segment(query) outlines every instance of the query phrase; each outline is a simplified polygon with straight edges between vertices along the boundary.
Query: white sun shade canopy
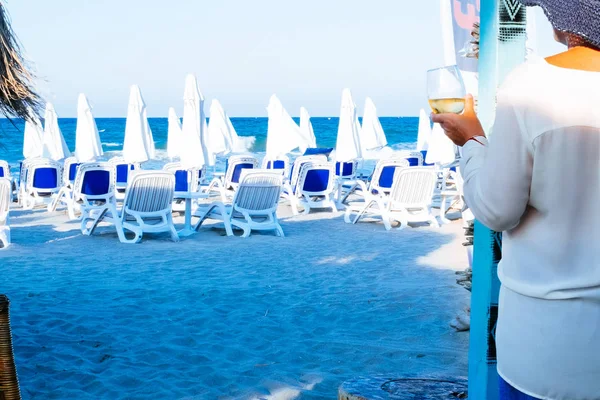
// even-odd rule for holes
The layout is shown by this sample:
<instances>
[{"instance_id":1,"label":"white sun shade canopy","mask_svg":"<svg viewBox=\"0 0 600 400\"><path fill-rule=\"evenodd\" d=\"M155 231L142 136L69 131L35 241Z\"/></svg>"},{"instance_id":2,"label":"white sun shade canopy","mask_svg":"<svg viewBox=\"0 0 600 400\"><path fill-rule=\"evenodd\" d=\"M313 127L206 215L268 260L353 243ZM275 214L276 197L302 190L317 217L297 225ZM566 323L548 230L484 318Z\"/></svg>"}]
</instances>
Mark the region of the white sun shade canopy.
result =
<instances>
[{"instance_id":1,"label":"white sun shade canopy","mask_svg":"<svg viewBox=\"0 0 600 400\"><path fill-rule=\"evenodd\" d=\"M172 159L180 156L180 149L182 138L182 128L180 120L176 114L175 109L171 107L168 112L168 130L167 147L167 151L168 157Z\"/></svg>"},{"instance_id":2,"label":"white sun shade canopy","mask_svg":"<svg viewBox=\"0 0 600 400\"><path fill-rule=\"evenodd\" d=\"M418 130L417 146L416 151L428 150L432 132L429 116L426 113L424 109L421 109L420 112Z\"/></svg>"},{"instance_id":3,"label":"white sun shade canopy","mask_svg":"<svg viewBox=\"0 0 600 400\"><path fill-rule=\"evenodd\" d=\"M387 139L380 121L378 117L376 107L371 98L367 97L366 99L362 123L362 127L360 137L360 141L363 154L364 153L369 150L379 149L387 145Z\"/></svg>"},{"instance_id":4,"label":"white sun shade canopy","mask_svg":"<svg viewBox=\"0 0 600 400\"><path fill-rule=\"evenodd\" d=\"M76 137L75 155L79 162L84 162L93 160L103 155L102 145L100 139L96 123L92 113L92 109L84 93L80 94L78 99L77 114Z\"/></svg>"},{"instance_id":5,"label":"white sun shade canopy","mask_svg":"<svg viewBox=\"0 0 600 400\"><path fill-rule=\"evenodd\" d=\"M208 126L208 135L210 142L214 136L219 146L213 146L220 151L216 154L241 153L249 151L255 142L255 137L244 136L239 137L229 117L221 104L217 99L213 99L210 109L210 120Z\"/></svg>"},{"instance_id":6,"label":"white sun shade canopy","mask_svg":"<svg viewBox=\"0 0 600 400\"><path fill-rule=\"evenodd\" d=\"M182 131L182 138L180 150L180 160L184 168L202 168L205 164L205 159L202 141L204 137L204 132L206 128L206 120L203 109L204 99L198 88L196 77L192 74L188 74L186 78L184 93L184 105Z\"/></svg>"},{"instance_id":7,"label":"white sun shade canopy","mask_svg":"<svg viewBox=\"0 0 600 400\"><path fill-rule=\"evenodd\" d=\"M43 136L43 130L42 125L38 117L32 112L30 112L31 120L27 120L25 123L23 149L23 155L25 159L29 159L38 157L42 157L43 151L43 144L42 140Z\"/></svg>"},{"instance_id":8,"label":"white sun shade canopy","mask_svg":"<svg viewBox=\"0 0 600 400\"><path fill-rule=\"evenodd\" d=\"M44 127L42 140L43 142L43 147L42 156L56 161L61 160L71 155L58 124L58 117L52 103L47 103L44 118Z\"/></svg>"},{"instance_id":9,"label":"white sun shade canopy","mask_svg":"<svg viewBox=\"0 0 600 400\"><path fill-rule=\"evenodd\" d=\"M429 164L439 164L443 165L448 164L454 161L456 157L455 154L455 150L453 142L448 138L443 129L439 124L434 124L432 131L427 154L426 157L425 162Z\"/></svg>"},{"instance_id":10,"label":"white sun shade canopy","mask_svg":"<svg viewBox=\"0 0 600 400\"><path fill-rule=\"evenodd\" d=\"M208 125L207 144L209 151L215 154L225 155L237 151L236 146L239 139L235 130L223 107L217 99L213 99L210 108L210 120Z\"/></svg>"},{"instance_id":11,"label":"white sun shade canopy","mask_svg":"<svg viewBox=\"0 0 600 400\"><path fill-rule=\"evenodd\" d=\"M301 107L300 112L300 129L302 134L303 144L303 148L299 149L303 152L308 148L317 148L316 139L311 121L311 118L306 108Z\"/></svg>"},{"instance_id":12,"label":"white sun shade canopy","mask_svg":"<svg viewBox=\"0 0 600 400\"><path fill-rule=\"evenodd\" d=\"M155 154L155 147L151 130L148 123L146 106L141 93L140 89L137 85L133 85L130 90L130 94L128 108L123 149L123 156L126 162L132 163L137 162L144 162L154 158Z\"/></svg>"},{"instance_id":13,"label":"white sun shade canopy","mask_svg":"<svg viewBox=\"0 0 600 400\"><path fill-rule=\"evenodd\" d=\"M272 95L267 109L268 113L268 124L266 156L273 159L286 154L297 148L302 148L304 144L302 133L299 127L284 108L281 102L276 95Z\"/></svg>"},{"instance_id":14,"label":"white sun shade canopy","mask_svg":"<svg viewBox=\"0 0 600 400\"><path fill-rule=\"evenodd\" d=\"M360 122L359 124L355 103L354 103L350 89L344 89L342 95L342 99L339 122L336 146L336 160L342 162L358 159L362 158L362 151L360 143Z\"/></svg>"}]
</instances>

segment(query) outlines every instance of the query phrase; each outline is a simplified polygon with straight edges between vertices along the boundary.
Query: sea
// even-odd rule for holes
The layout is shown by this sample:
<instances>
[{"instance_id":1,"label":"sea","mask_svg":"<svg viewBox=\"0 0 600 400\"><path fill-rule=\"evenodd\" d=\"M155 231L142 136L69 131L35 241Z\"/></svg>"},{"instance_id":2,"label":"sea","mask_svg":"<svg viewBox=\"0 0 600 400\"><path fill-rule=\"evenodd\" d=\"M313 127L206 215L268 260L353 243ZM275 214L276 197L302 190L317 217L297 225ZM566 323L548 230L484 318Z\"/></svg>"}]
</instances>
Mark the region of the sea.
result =
<instances>
[{"instance_id":1,"label":"sea","mask_svg":"<svg viewBox=\"0 0 600 400\"><path fill-rule=\"evenodd\" d=\"M0 124L0 159L8 162L14 176L18 171L22 157L24 123L22 120L13 120L1 119ZM394 150L413 149L417 140L418 124L418 117L382 117L380 120L388 141L388 145ZM125 118L95 118L106 158L119 155L122 150L126 120ZM231 119L238 136L252 136L256 138L253 147L247 150L260 156L264 154L266 147L266 139L268 118L260 117L240 117ZM168 160L166 150L167 142L168 118L148 118L155 142L157 159L150 162L144 168L158 168ZM313 117L311 120L317 141L318 147L335 147L339 117ZM69 149L74 152L75 144L76 118L60 118L59 125ZM224 168L224 163L221 159L216 168ZM295 117L296 123L300 121Z\"/></svg>"}]
</instances>

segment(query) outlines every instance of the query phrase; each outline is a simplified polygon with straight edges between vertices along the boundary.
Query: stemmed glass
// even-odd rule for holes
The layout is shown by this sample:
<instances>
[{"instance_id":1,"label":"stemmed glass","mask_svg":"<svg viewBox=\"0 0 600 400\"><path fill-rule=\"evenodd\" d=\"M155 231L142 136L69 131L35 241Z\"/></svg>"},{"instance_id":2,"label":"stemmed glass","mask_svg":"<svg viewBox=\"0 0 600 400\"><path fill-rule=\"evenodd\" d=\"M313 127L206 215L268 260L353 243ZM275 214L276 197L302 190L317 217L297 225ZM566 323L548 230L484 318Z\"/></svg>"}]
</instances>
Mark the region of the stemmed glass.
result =
<instances>
[{"instance_id":1,"label":"stemmed glass","mask_svg":"<svg viewBox=\"0 0 600 400\"><path fill-rule=\"evenodd\" d=\"M429 70L427 73L427 78L428 98L430 106L435 114L446 113L452 113L459 114L464 112L466 92L465 85L459 68L456 65ZM456 145L454 149L456 159L461 158L460 150Z\"/></svg>"},{"instance_id":2,"label":"stemmed glass","mask_svg":"<svg viewBox=\"0 0 600 400\"><path fill-rule=\"evenodd\" d=\"M466 93L464 82L460 71L456 65L429 70L427 73L427 83L429 103L434 113L454 113L459 114L463 112Z\"/></svg>"}]
</instances>

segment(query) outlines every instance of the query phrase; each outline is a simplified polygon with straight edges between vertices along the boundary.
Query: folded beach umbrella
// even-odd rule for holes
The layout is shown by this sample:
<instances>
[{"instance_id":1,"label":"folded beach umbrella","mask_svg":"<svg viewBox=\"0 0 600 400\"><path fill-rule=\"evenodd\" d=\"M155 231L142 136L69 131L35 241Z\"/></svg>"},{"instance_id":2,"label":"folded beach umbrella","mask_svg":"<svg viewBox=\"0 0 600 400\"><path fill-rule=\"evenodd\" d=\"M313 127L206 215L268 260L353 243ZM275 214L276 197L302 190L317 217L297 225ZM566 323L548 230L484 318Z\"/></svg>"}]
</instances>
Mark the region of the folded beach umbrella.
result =
<instances>
[{"instance_id":1,"label":"folded beach umbrella","mask_svg":"<svg viewBox=\"0 0 600 400\"><path fill-rule=\"evenodd\" d=\"M362 123L362 127L360 133L360 141L363 154L370 150L379 149L387 145L387 139L377 114L376 106L375 105L371 98L367 97L366 99Z\"/></svg>"},{"instance_id":2,"label":"folded beach umbrella","mask_svg":"<svg viewBox=\"0 0 600 400\"><path fill-rule=\"evenodd\" d=\"M167 149L168 157L172 159L180 156L180 149L182 137L182 128L180 119L177 116L175 111L173 107L170 107L168 113L168 130Z\"/></svg>"},{"instance_id":3,"label":"folded beach umbrella","mask_svg":"<svg viewBox=\"0 0 600 400\"><path fill-rule=\"evenodd\" d=\"M311 121L311 118L306 108L301 107L300 112L300 129L302 134L303 144L301 151L305 152L307 148L316 148L316 139Z\"/></svg>"},{"instance_id":4,"label":"folded beach umbrella","mask_svg":"<svg viewBox=\"0 0 600 400\"><path fill-rule=\"evenodd\" d=\"M41 157L43 153L43 144L42 140L43 136L43 130L42 125L38 117L33 113L33 112L29 114L33 116L31 121L27 120L25 123L24 136L23 151L23 155L25 159Z\"/></svg>"},{"instance_id":5,"label":"folded beach umbrella","mask_svg":"<svg viewBox=\"0 0 600 400\"><path fill-rule=\"evenodd\" d=\"M44 127L42 139L43 147L42 156L56 161L61 160L71 155L58 124L58 118L52 103L47 103L44 118Z\"/></svg>"},{"instance_id":6,"label":"folded beach umbrella","mask_svg":"<svg viewBox=\"0 0 600 400\"><path fill-rule=\"evenodd\" d=\"M425 161L428 164L448 164L454 161L456 157L454 144L446 135L440 124L434 124Z\"/></svg>"},{"instance_id":7,"label":"folded beach umbrella","mask_svg":"<svg viewBox=\"0 0 600 400\"><path fill-rule=\"evenodd\" d=\"M428 150L430 139L431 141L431 135L432 133L430 120L424 109L420 110L418 130L417 146L416 150L419 151Z\"/></svg>"},{"instance_id":8,"label":"folded beach umbrella","mask_svg":"<svg viewBox=\"0 0 600 400\"><path fill-rule=\"evenodd\" d=\"M227 116L221 104L217 99L213 99L210 108L210 120L208 125L207 140L206 147L214 154L219 154L224 155L234 151L234 143L237 139L237 134L231 122Z\"/></svg>"},{"instance_id":9,"label":"folded beach umbrella","mask_svg":"<svg viewBox=\"0 0 600 400\"><path fill-rule=\"evenodd\" d=\"M184 168L200 168L204 166L205 162L205 156L202 141L204 137L204 132L206 128L206 119L204 115L203 108L204 99L198 88L195 75L189 74L186 78L184 93L184 105L182 131L182 137L180 151L180 159Z\"/></svg>"},{"instance_id":10,"label":"folded beach umbrella","mask_svg":"<svg viewBox=\"0 0 600 400\"><path fill-rule=\"evenodd\" d=\"M84 93L79 95L78 101L77 114L76 137L75 155L79 162L84 162L94 160L94 159L103 155L102 145L100 139L96 123L92 113L92 109Z\"/></svg>"},{"instance_id":11,"label":"folded beach umbrella","mask_svg":"<svg viewBox=\"0 0 600 400\"><path fill-rule=\"evenodd\" d=\"M268 121L267 144L266 155L271 158L275 158L286 154L297 148L301 148L304 144L301 130L288 113L283 106L281 102L276 95L272 95L267 109L268 113Z\"/></svg>"},{"instance_id":12,"label":"folded beach umbrella","mask_svg":"<svg viewBox=\"0 0 600 400\"><path fill-rule=\"evenodd\" d=\"M123 156L126 162L132 163L139 162L144 162L154 158L155 154L155 148L152 133L148 123L146 106L143 100L140 89L137 85L132 85L130 91L127 119L126 120L125 136L123 148Z\"/></svg>"},{"instance_id":13,"label":"folded beach umbrella","mask_svg":"<svg viewBox=\"0 0 600 400\"><path fill-rule=\"evenodd\" d=\"M355 103L354 103L350 89L344 89L342 95L342 100L336 145L336 161L344 162L362 158L362 149L360 143L360 122L359 124Z\"/></svg>"},{"instance_id":14,"label":"folded beach umbrella","mask_svg":"<svg viewBox=\"0 0 600 400\"><path fill-rule=\"evenodd\" d=\"M210 120L208 126L208 135L209 146L218 152L215 154L239 153L246 152L251 148L255 141L255 137L245 136L247 137L239 137L230 119L219 101L213 98L210 109Z\"/></svg>"}]
</instances>

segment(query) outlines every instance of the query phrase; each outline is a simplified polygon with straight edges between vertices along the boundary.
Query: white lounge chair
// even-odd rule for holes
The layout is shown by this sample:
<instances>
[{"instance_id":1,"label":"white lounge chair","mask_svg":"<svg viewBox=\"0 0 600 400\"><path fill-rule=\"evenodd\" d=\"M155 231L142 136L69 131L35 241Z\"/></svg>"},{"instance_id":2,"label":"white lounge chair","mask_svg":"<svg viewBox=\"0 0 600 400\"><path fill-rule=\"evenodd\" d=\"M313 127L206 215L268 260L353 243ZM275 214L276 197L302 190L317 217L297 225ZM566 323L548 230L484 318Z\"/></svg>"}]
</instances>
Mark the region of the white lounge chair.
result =
<instances>
[{"instance_id":1,"label":"white lounge chair","mask_svg":"<svg viewBox=\"0 0 600 400\"><path fill-rule=\"evenodd\" d=\"M285 156L281 156L274 158L269 158L265 157L262 162L262 168L265 169L277 170L281 172L284 177L288 177L290 172L290 161L289 157Z\"/></svg>"},{"instance_id":2,"label":"white lounge chair","mask_svg":"<svg viewBox=\"0 0 600 400\"><path fill-rule=\"evenodd\" d=\"M0 242L1 248L6 248L10 245L11 241L11 235L9 221L9 210L12 194L12 189L10 180L6 178L0 178Z\"/></svg>"},{"instance_id":3,"label":"white lounge chair","mask_svg":"<svg viewBox=\"0 0 600 400\"><path fill-rule=\"evenodd\" d=\"M394 154L393 158L401 158L405 159L409 162L409 166L413 167L414 166L423 166L424 161L424 157L422 152L418 151L408 150L402 150Z\"/></svg>"},{"instance_id":4,"label":"white lounge chair","mask_svg":"<svg viewBox=\"0 0 600 400\"><path fill-rule=\"evenodd\" d=\"M359 180L355 180L353 184L344 194L339 201L344 204L351 194L361 195L363 203L369 202L372 198L384 196L389 194L394 181L394 177L397 170L408 167L410 162L403 158L396 158L378 161L369 183ZM356 208L356 204L352 204L349 208Z\"/></svg>"},{"instance_id":5,"label":"white lounge chair","mask_svg":"<svg viewBox=\"0 0 600 400\"><path fill-rule=\"evenodd\" d=\"M24 170L21 175L25 179L25 183L21 187L20 200L24 209L32 209L39 204L43 204L50 206L60 190L62 186L62 165L55 161L49 159L39 158L23 164Z\"/></svg>"},{"instance_id":6,"label":"white lounge chair","mask_svg":"<svg viewBox=\"0 0 600 400\"><path fill-rule=\"evenodd\" d=\"M344 162L336 161L336 175L337 179L336 186L336 199L338 207L342 207L344 203L340 200L345 197L345 192L347 192L353 188L357 181L358 168L359 160L352 160Z\"/></svg>"},{"instance_id":7,"label":"white lounge chair","mask_svg":"<svg viewBox=\"0 0 600 400\"><path fill-rule=\"evenodd\" d=\"M10 174L10 170L9 165L6 161L0 160L0 178L3 178L10 179L11 175Z\"/></svg>"},{"instance_id":8,"label":"white lounge chair","mask_svg":"<svg viewBox=\"0 0 600 400\"><path fill-rule=\"evenodd\" d=\"M81 164L75 157L69 157L64 160L63 167L62 186L50 207L48 211L55 212L59 204L62 204L68 207L72 204L73 192L73 185L75 181L78 169Z\"/></svg>"},{"instance_id":9,"label":"white lounge chair","mask_svg":"<svg viewBox=\"0 0 600 400\"><path fill-rule=\"evenodd\" d=\"M257 169L259 164L257 159L253 157L244 155L236 155L229 158L227 162L227 166L225 176L222 178L214 178L206 190L206 193L217 192L220 194L222 202L226 203L228 199L232 197L239 184L240 178L243 170L253 169Z\"/></svg>"},{"instance_id":10,"label":"white lounge chair","mask_svg":"<svg viewBox=\"0 0 600 400\"><path fill-rule=\"evenodd\" d=\"M333 163L324 161L309 161L303 163L299 170L297 182L284 185L284 197L289 198L294 216L299 213L298 206L304 207L303 214L308 214L312 208L331 208L333 212L337 211L335 199L336 184L335 167Z\"/></svg>"},{"instance_id":11,"label":"white lounge chair","mask_svg":"<svg viewBox=\"0 0 600 400\"><path fill-rule=\"evenodd\" d=\"M463 187L463 180L458 167L457 166L455 171L450 170L443 175L443 179L441 183L440 198L440 220L445 224L451 222L445 215L452 209L458 209L461 214L467 209L467 206L464 198Z\"/></svg>"},{"instance_id":12,"label":"white lounge chair","mask_svg":"<svg viewBox=\"0 0 600 400\"><path fill-rule=\"evenodd\" d=\"M408 167L398 170L395 174L394 181L389 196L379 196L373 197L360 209L349 207L346 211L344 218L346 223L355 223L366 214L377 215L382 218L386 230L390 230L394 221L401 223L398 229L404 229L409 223L422 222L427 222L434 226L439 226L437 220L431 213L431 203L437 179L437 175L434 169L429 167ZM354 212L356 215L352 219Z\"/></svg>"},{"instance_id":13,"label":"white lounge chair","mask_svg":"<svg viewBox=\"0 0 600 400\"><path fill-rule=\"evenodd\" d=\"M275 230L277 235L283 237L284 235L276 214L282 186L282 174L276 170L255 170L245 170L242 174L242 178L231 205L227 205L222 202L215 202L203 209L197 210L200 220L195 227L196 231L206 219L214 219L223 221L228 236L233 236L232 226L240 228L244 231L242 237L248 237L252 230Z\"/></svg>"},{"instance_id":14,"label":"white lounge chair","mask_svg":"<svg viewBox=\"0 0 600 400\"><path fill-rule=\"evenodd\" d=\"M13 200L14 196L13 191L15 184L14 185L14 180L11 174L9 165L6 161L0 160L0 178L5 178L9 180L11 184L11 203Z\"/></svg>"},{"instance_id":15,"label":"white lounge chair","mask_svg":"<svg viewBox=\"0 0 600 400\"><path fill-rule=\"evenodd\" d=\"M92 226L83 233L89 235L93 233L99 222L106 221L114 224L120 241L124 243L136 243L140 242L144 233L170 232L173 241L178 241L179 239L172 220L172 202L174 193L175 181L174 175L165 171L138 171L130 176L128 185L123 203L122 209L118 210L114 202L110 207L106 207L94 220ZM126 231L132 232L135 236L129 240L126 235Z\"/></svg>"},{"instance_id":16,"label":"white lounge chair","mask_svg":"<svg viewBox=\"0 0 600 400\"><path fill-rule=\"evenodd\" d=\"M328 162L327 156L320 154L316 154L318 155L299 156L296 158L290 168L289 177L284 177L284 190L288 186L294 188L298 181L300 174L301 169L303 165L309 162Z\"/></svg>"},{"instance_id":17,"label":"white lounge chair","mask_svg":"<svg viewBox=\"0 0 600 400\"><path fill-rule=\"evenodd\" d=\"M93 163L84 163L79 166L75 181L73 185L72 200L68 202L67 207L70 219L77 220L76 211L81 211L81 229L84 234L89 234L88 223L92 221L106 209L114 206L116 210L115 185L115 173L114 166L108 163Z\"/></svg>"},{"instance_id":18,"label":"white lounge chair","mask_svg":"<svg viewBox=\"0 0 600 400\"><path fill-rule=\"evenodd\" d=\"M115 167L116 175L116 183L115 187L116 195L117 200L123 200L128 183L129 177L132 172L140 169L140 163L127 163L123 157L114 157L107 161Z\"/></svg>"},{"instance_id":19,"label":"white lounge chair","mask_svg":"<svg viewBox=\"0 0 600 400\"><path fill-rule=\"evenodd\" d=\"M173 211L178 212L182 212L185 210L183 198L185 194L197 192L199 190L203 169L194 168L188 169L183 168L180 162L172 162L163 166L163 170L172 173L175 177L175 183L173 207Z\"/></svg>"}]
</instances>

